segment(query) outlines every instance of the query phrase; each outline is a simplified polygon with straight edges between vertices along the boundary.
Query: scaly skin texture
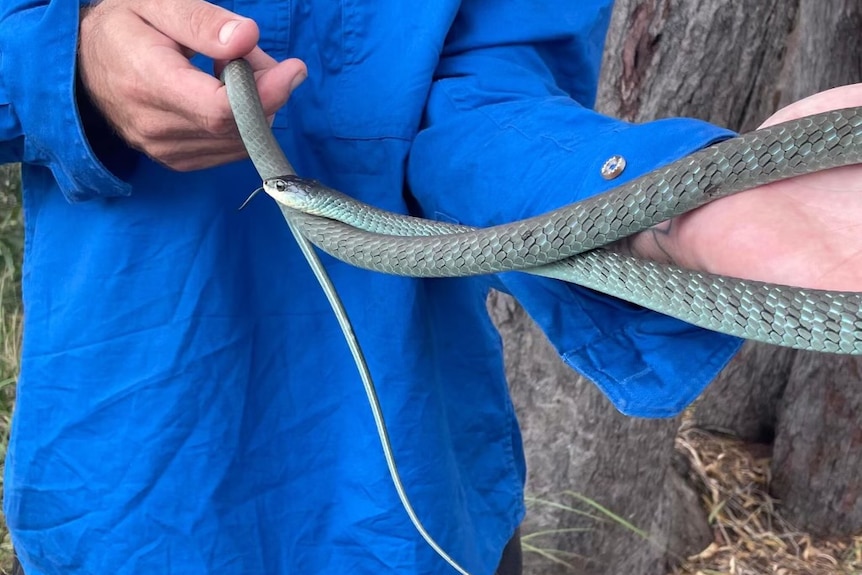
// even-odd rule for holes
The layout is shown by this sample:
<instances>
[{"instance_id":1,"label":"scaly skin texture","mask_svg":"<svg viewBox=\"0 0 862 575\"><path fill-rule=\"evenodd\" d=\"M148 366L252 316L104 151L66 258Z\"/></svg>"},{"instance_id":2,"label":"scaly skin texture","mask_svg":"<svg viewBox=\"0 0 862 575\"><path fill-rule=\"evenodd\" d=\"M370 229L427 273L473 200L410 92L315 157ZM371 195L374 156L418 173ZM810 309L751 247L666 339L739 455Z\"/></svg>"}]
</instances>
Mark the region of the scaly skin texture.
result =
<instances>
[{"instance_id":1,"label":"scaly skin texture","mask_svg":"<svg viewBox=\"0 0 862 575\"><path fill-rule=\"evenodd\" d=\"M416 277L447 277L518 270L576 283L716 331L783 346L837 353L862 354L862 294L801 289L718 276L655 263L600 248L722 197L779 180L821 170L862 162L862 107L822 113L773 126L714 145L606 193L533 218L485 229L452 226L388 213L364 205L312 181L295 178L278 157L256 127L245 144L266 183L264 189L284 207L292 223L312 242L333 256L360 267L383 272ZM260 119L246 117L257 113L235 108L238 124L260 126Z\"/></svg>"}]
</instances>

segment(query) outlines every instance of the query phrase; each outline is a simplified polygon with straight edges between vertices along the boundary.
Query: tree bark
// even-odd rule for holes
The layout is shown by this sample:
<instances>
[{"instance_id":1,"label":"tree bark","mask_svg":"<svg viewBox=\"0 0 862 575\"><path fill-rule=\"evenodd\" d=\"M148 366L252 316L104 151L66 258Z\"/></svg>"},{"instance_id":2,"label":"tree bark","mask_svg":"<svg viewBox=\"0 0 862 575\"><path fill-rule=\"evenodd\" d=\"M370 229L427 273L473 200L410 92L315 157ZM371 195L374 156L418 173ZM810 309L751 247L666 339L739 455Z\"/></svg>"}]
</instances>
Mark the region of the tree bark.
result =
<instances>
[{"instance_id":1,"label":"tree bark","mask_svg":"<svg viewBox=\"0 0 862 575\"><path fill-rule=\"evenodd\" d=\"M677 558L693 554L712 542L712 534L693 492L674 472L674 439L680 420L652 420L628 418L618 413L596 387L566 366L543 335L511 297L495 293L489 299L489 308L504 338L508 376L527 452L529 512L522 529L527 545L541 549L572 567L554 562L525 546L525 574L551 575L636 573L645 575L666 573L668 555ZM650 535L646 539L579 499L574 493L597 503ZM556 531L531 540L530 533ZM576 510L560 509L561 504Z\"/></svg>"},{"instance_id":2,"label":"tree bark","mask_svg":"<svg viewBox=\"0 0 862 575\"><path fill-rule=\"evenodd\" d=\"M744 345L741 351L707 389L696 404L694 415L697 426L703 429L736 436L747 441L771 445L775 437L779 405L790 377L797 351L773 346L749 343Z\"/></svg>"},{"instance_id":3,"label":"tree bark","mask_svg":"<svg viewBox=\"0 0 862 575\"><path fill-rule=\"evenodd\" d=\"M773 92L782 71L786 39L791 32L798 12L798 0L617 0L606 46L598 105L601 112L632 121L646 121L671 116L695 117L736 130L750 130L777 108Z\"/></svg>"},{"instance_id":4,"label":"tree bark","mask_svg":"<svg viewBox=\"0 0 862 575\"><path fill-rule=\"evenodd\" d=\"M780 404L772 467L772 490L783 502L783 514L797 525L803 525L806 531L823 536L836 535L858 535L862 529L862 427L859 420L862 413L862 362L854 357L825 358L813 353L800 352L796 357L787 388Z\"/></svg>"},{"instance_id":5,"label":"tree bark","mask_svg":"<svg viewBox=\"0 0 862 575\"><path fill-rule=\"evenodd\" d=\"M858 409L862 403L862 359L786 351L762 345L749 345L745 351L705 394L696 412L697 425L732 432L742 437L759 441L774 439L771 492L784 503L783 515L799 528L817 535L852 535L862 532L862 484L858 481L862 467L862 421ZM857 38L862 26L862 4L856 0L829 1L800 0L794 27L784 41L786 52L783 68L773 91L762 96L781 106L816 92L840 85L862 81L862 52Z\"/></svg>"},{"instance_id":6,"label":"tree bark","mask_svg":"<svg viewBox=\"0 0 862 575\"><path fill-rule=\"evenodd\" d=\"M533 502L522 532L557 531L526 540L531 547L561 552L553 557L571 564L568 568L535 552L525 554L525 574L665 574L668 564L699 550L711 541L710 532L691 492L674 468L673 440L679 420L639 420L620 416L593 385L566 368L523 312L507 297L495 294L488 303L506 343L507 366L515 405L523 430L529 473L527 494L601 515L595 508L564 492L575 492L598 503L650 535L646 540L616 522L591 518L544 503ZM637 122L672 116L696 117L738 130L751 130L780 106L823 88L860 80L860 52L857 44L862 4L856 0L617 0L606 47L598 107L604 113ZM858 360L815 355L803 361L798 353L763 345L748 345L701 401L696 415L703 426L728 430L761 440L776 436L775 492L786 500L788 511L798 510L800 524L818 513L803 501L811 496L842 531L860 528L855 521L836 520L835 514L859 515L860 485L829 475L843 472L848 481L860 467L860 442L858 398L862 397ZM832 411L829 401L845 402L846 411ZM826 520L808 527L825 527Z\"/></svg>"}]
</instances>

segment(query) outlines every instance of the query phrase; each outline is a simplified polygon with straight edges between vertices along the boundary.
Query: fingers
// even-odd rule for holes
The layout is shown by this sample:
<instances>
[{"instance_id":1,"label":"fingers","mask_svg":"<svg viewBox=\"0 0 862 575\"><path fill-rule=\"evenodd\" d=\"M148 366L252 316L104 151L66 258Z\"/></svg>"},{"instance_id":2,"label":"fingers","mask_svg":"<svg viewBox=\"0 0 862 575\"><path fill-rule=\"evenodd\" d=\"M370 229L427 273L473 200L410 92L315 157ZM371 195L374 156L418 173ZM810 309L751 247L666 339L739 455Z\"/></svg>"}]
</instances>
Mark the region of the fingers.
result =
<instances>
[{"instance_id":1,"label":"fingers","mask_svg":"<svg viewBox=\"0 0 862 575\"><path fill-rule=\"evenodd\" d=\"M255 22L202 0L150 0L146 2L134 2L129 4L133 11L156 29L182 46L215 59L231 59L241 57L250 52L257 44L259 37L259 31Z\"/></svg>"},{"instance_id":2,"label":"fingers","mask_svg":"<svg viewBox=\"0 0 862 575\"><path fill-rule=\"evenodd\" d=\"M285 104L291 94L307 77L307 67L300 59L289 59L282 62L278 62L257 47L244 57L249 63L255 73L257 87L265 113L269 116L273 114ZM227 60L216 61L215 70L215 76L220 77Z\"/></svg>"},{"instance_id":3,"label":"fingers","mask_svg":"<svg viewBox=\"0 0 862 575\"><path fill-rule=\"evenodd\" d=\"M285 104L292 93L307 77L307 70L305 64L297 59L288 59L273 66L256 68L253 62L252 66L256 71L256 81L257 87L265 113L269 116L273 114Z\"/></svg>"},{"instance_id":4,"label":"fingers","mask_svg":"<svg viewBox=\"0 0 862 575\"><path fill-rule=\"evenodd\" d=\"M158 162L174 170L183 172L207 168L247 158L247 152L238 139L226 139L198 140L184 141L168 140L163 142L152 156Z\"/></svg>"},{"instance_id":5,"label":"fingers","mask_svg":"<svg viewBox=\"0 0 862 575\"><path fill-rule=\"evenodd\" d=\"M834 88L818 93L793 103L783 108L774 114L760 126L765 127L805 116L832 110L858 106L862 106L862 83Z\"/></svg>"},{"instance_id":6,"label":"fingers","mask_svg":"<svg viewBox=\"0 0 862 575\"><path fill-rule=\"evenodd\" d=\"M237 132L232 111L229 105L224 86L221 81L190 66L186 67L177 66L159 77L158 101L163 109L187 120L201 131L214 136L236 136ZM259 68L256 74L256 81L264 111L267 116L272 116L285 104L293 90L307 77L305 64L295 58L278 63L266 55L264 63L269 68Z\"/></svg>"},{"instance_id":7,"label":"fingers","mask_svg":"<svg viewBox=\"0 0 862 575\"><path fill-rule=\"evenodd\" d=\"M305 64L295 59L278 63L255 46L258 32L255 24L200 0L105 0L82 12L78 65L83 84L92 101L127 143L161 163L178 170L199 169L238 159L245 155L223 85L215 76L197 69L188 59L190 49L225 60L245 56L252 65L265 112L270 117L285 103L291 92L307 75ZM228 39L224 26L233 27Z\"/></svg>"}]
</instances>

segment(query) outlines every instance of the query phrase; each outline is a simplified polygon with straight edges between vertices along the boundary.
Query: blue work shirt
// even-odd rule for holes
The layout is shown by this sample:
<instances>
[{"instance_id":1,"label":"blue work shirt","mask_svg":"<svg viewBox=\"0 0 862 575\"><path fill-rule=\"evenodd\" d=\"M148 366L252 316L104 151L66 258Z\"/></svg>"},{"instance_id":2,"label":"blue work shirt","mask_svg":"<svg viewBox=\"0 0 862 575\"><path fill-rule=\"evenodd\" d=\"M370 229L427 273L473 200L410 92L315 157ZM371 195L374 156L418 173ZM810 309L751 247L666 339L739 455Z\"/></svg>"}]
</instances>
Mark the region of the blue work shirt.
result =
<instances>
[{"instance_id":1,"label":"blue work shirt","mask_svg":"<svg viewBox=\"0 0 862 575\"><path fill-rule=\"evenodd\" d=\"M0 5L0 161L23 162L26 241L24 280L25 324L22 368L5 477L5 512L27 575L451 573L413 530L391 484L363 389L332 313L271 200L258 199L240 213L238 205L260 183L249 161L192 173L175 173L126 148L108 132L85 133L74 95L78 2L7 0ZM729 135L707 123L677 119L632 126L591 112L603 41L612 5L609 0L539 2L481 0L260 2L248 0L224 5L259 22L262 48L278 59L300 57L309 67L309 77L274 120L277 137L299 172L385 209L480 226L523 218L589 196ZM485 278L416 280L373 273L323 258L354 322L377 385L399 467L419 517L444 548L474 574L491 574L522 515L525 468L519 431L505 381L500 340L484 309L489 286L500 287L517 297L570 365L597 383L624 413L645 416L673 415L694 398L736 350L739 342L565 283L511 273ZM600 177L601 163L617 153L629 160L623 178L611 184Z\"/></svg>"}]
</instances>

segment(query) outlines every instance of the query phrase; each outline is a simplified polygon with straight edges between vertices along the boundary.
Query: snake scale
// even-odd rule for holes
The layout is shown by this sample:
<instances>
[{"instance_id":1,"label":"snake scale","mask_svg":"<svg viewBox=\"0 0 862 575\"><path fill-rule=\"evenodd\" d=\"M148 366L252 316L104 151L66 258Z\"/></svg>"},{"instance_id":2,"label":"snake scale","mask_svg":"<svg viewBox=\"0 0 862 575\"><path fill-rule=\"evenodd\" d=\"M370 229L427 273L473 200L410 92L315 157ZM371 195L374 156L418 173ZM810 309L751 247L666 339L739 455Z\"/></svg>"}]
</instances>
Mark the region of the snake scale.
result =
<instances>
[{"instance_id":1,"label":"snake scale","mask_svg":"<svg viewBox=\"0 0 862 575\"><path fill-rule=\"evenodd\" d=\"M862 108L850 108L809 116L729 139L704 149L600 195L522 221L480 229L419 219L375 209L312 180L298 178L274 138L262 110L250 66L242 60L229 63L223 74L237 124L249 154L264 183L263 188L278 204L331 301L343 327L350 325L325 274L308 242L341 260L366 269L415 277L446 277L517 271L559 279L599 291L706 328L752 340L800 349L847 354L862 354L862 293L813 290L707 274L642 260L601 247L722 197L782 179L834 167L862 163ZM396 488L417 529L435 550L460 573L467 573L435 544L415 517L401 486L368 370L363 376ZM361 371L365 368L357 342L350 345Z\"/></svg>"},{"instance_id":2,"label":"snake scale","mask_svg":"<svg viewBox=\"0 0 862 575\"><path fill-rule=\"evenodd\" d=\"M265 190L284 206L298 211L291 219L305 237L326 252L353 265L382 272L419 277L457 276L520 270L576 283L710 329L753 340L801 349L848 354L862 354L862 294L811 290L712 275L653 263L598 248L721 197L781 179L828 168L862 162L862 109L852 108L810 116L747 134L716 144L608 192L527 220L476 230L382 212L311 181L296 178L265 123L252 128L252 119L238 115L249 152L265 183ZM276 190L274 181L285 182Z\"/></svg>"}]
</instances>

